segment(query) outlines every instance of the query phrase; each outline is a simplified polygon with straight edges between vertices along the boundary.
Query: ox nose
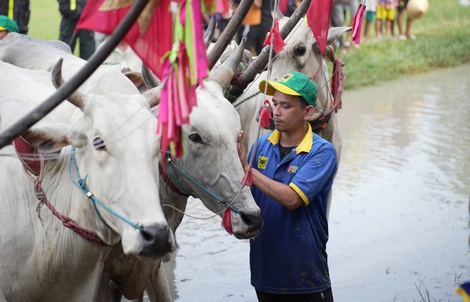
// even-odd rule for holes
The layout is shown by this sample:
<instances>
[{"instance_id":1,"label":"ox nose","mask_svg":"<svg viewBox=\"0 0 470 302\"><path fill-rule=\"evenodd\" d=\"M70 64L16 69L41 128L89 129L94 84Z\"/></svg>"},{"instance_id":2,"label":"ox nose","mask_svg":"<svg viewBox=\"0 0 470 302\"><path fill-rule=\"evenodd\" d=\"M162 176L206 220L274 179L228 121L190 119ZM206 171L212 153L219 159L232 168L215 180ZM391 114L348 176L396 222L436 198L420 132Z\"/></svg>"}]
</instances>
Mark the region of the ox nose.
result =
<instances>
[{"instance_id":1,"label":"ox nose","mask_svg":"<svg viewBox=\"0 0 470 302\"><path fill-rule=\"evenodd\" d=\"M263 224L263 221L261 216L256 216L248 214L243 214L241 216L243 220L248 226L248 232L253 233L251 232L256 232L260 230Z\"/></svg>"},{"instance_id":2,"label":"ox nose","mask_svg":"<svg viewBox=\"0 0 470 302\"><path fill-rule=\"evenodd\" d=\"M170 228L166 225L162 226L150 226L144 227L140 234L140 239L143 245L142 252L141 250L140 255L145 256L162 256L167 253L172 251L173 243L173 236Z\"/></svg>"}]
</instances>

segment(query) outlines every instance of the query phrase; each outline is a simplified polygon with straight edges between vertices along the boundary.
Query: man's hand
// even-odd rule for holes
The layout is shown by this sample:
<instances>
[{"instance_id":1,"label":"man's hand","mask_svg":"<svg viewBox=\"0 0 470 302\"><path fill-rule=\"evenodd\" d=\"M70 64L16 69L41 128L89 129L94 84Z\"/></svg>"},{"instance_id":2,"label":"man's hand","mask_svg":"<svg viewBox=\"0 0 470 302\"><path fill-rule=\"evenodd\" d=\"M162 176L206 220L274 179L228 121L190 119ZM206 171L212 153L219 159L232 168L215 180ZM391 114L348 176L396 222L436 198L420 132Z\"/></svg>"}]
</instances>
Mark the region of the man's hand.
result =
<instances>
[{"instance_id":1,"label":"man's hand","mask_svg":"<svg viewBox=\"0 0 470 302\"><path fill-rule=\"evenodd\" d=\"M243 146L243 130L241 130L238 136L237 146L238 154L238 155L244 171L245 173L247 172L249 168L249 164L247 162L247 157L246 152Z\"/></svg>"}]
</instances>

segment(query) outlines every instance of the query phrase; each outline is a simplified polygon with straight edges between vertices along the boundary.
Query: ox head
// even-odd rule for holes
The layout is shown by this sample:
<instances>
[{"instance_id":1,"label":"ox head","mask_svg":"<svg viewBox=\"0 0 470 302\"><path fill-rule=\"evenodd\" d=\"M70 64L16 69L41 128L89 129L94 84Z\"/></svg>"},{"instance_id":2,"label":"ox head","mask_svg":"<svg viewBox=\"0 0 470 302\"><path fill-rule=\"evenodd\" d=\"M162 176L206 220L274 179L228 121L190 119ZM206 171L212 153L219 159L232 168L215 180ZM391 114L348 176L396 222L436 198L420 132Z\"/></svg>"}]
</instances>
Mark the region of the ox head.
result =
<instances>
[{"instance_id":1,"label":"ox head","mask_svg":"<svg viewBox=\"0 0 470 302\"><path fill-rule=\"evenodd\" d=\"M271 79L276 81L283 77L287 72L294 71L299 71L313 78L318 87L318 100L312 120L316 120L318 118L328 110L331 98L328 82L329 77L328 73L328 69L318 46L317 42L312 33L311 28L306 25L305 22L300 21L294 30L290 33L286 39L286 45L282 51L276 54L272 64L272 68ZM334 48L338 38L351 29L350 27L340 27L338 28L331 28L328 33L327 45ZM282 26L287 22L288 18L283 18L279 24Z\"/></svg>"},{"instance_id":2,"label":"ox head","mask_svg":"<svg viewBox=\"0 0 470 302\"><path fill-rule=\"evenodd\" d=\"M240 183L244 175L239 159L236 147L238 135L241 128L239 117L235 109L224 97L223 90L228 86L239 63L243 50L243 45L217 69L212 71L204 86L197 89L197 105L190 114L190 123L183 128L185 138L185 157L172 160L184 173L177 170L172 172L170 164L166 165L167 175L172 176L177 175L178 179L172 181L182 186L182 191L187 192L201 199L205 206L210 210L222 216L227 206L220 201L230 204L240 211L242 215L231 210L232 231L237 238L251 238L257 235L262 225L262 221L259 208L256 204L248 187L242 188ZM152 88L148 95L155 99L156 95L152 92L159 88Z\"/></svg>"},{"instance_id":3,"label":"ox head","mask_svg":"<svg viewBox=\"0 0 470 302\"><path fill-rule=\"evenodd\" d=\"M89 217L81 217L84 225L92 225L100 237L108 244L112 245L121 240L124 252L128 254L137 254L145 256L161 256L174 250L174 238L164 217L159 200L158 183L159 179L158 170L160 144L158 138L155 134L156 120L149 110L149 106L144 97L137 94L123 95L119 93L95 94L82 94L75 91L67 100L80 109L81 113L67 132L64 142L76 148L76 158L81 177L85 179L91 192L112 211L97 207L107 227L93 213L92 207L89 201ZM63 81L59 62L53 69L53 83L59 87ZM117 71L111 71L105 80L114 77L114 84L119 85L119 80L128 81ZM125 220L140 227L136 228Z\"/></svg>"}]
</instances>

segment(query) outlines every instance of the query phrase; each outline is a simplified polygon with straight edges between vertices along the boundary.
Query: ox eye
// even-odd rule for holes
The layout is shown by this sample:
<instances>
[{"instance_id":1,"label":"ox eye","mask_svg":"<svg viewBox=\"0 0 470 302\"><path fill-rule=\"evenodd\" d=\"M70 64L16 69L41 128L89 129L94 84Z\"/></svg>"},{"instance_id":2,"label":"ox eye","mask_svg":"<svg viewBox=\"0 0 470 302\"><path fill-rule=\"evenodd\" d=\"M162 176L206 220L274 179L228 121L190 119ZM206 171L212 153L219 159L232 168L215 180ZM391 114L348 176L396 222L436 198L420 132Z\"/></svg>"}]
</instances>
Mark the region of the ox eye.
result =
<instances>
[{"instance_id":1,"label":"ox eye","mask_svg":"<svg viewBox=\"0 0 470 302\"><path fill-rule=\"evenodd\" d=\"M203 141L200 135L196 133L193 133L189 134L189 138L192 142L202 144L203 142Z\"/></svg>"},{"instance_id":2,"label":"ox eye","mask_svg":"<svg viewBox=\"0 0 470 302\"><path fill-rule=\"evenodd\" d=\"M100 137L95 137L93 141L93 145L96 150L101 151L106 151L107 149L105 144L102 138Z\"/></svg>"},{"instance_id":3,"label":"ox eye","mask_svg":"<svg viewBox=\"0 0 470 302\"><path fill-rule=\"evenodd\" d=\"M299 46L295 51L295 55L298 56L303 56L306 52L306 47L304 46Z\"/></svg>"}]
</instances>

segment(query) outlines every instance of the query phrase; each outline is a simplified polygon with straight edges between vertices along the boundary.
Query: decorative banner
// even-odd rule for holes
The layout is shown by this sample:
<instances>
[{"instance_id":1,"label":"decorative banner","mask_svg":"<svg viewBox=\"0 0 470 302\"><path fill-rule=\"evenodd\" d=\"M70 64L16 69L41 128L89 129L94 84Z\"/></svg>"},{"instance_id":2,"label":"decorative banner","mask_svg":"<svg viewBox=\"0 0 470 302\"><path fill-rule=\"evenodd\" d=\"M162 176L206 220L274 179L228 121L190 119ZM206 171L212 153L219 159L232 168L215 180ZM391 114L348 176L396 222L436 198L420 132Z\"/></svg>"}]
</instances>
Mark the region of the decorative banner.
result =
<instances>
[{"instance_id":1,"label":"decorative banner","mask_svg":"<svg viewBox=\"0 0 470 302\"><path fill-rule=\"evenodd\" d=\"M325 51L327 42L329 25L330 25L330 21L332 6L332 0L312 0L312 1L306 15L307 17L309 27L311 28L320 50L323 56Z\"/></svg>"}]
</instances>

